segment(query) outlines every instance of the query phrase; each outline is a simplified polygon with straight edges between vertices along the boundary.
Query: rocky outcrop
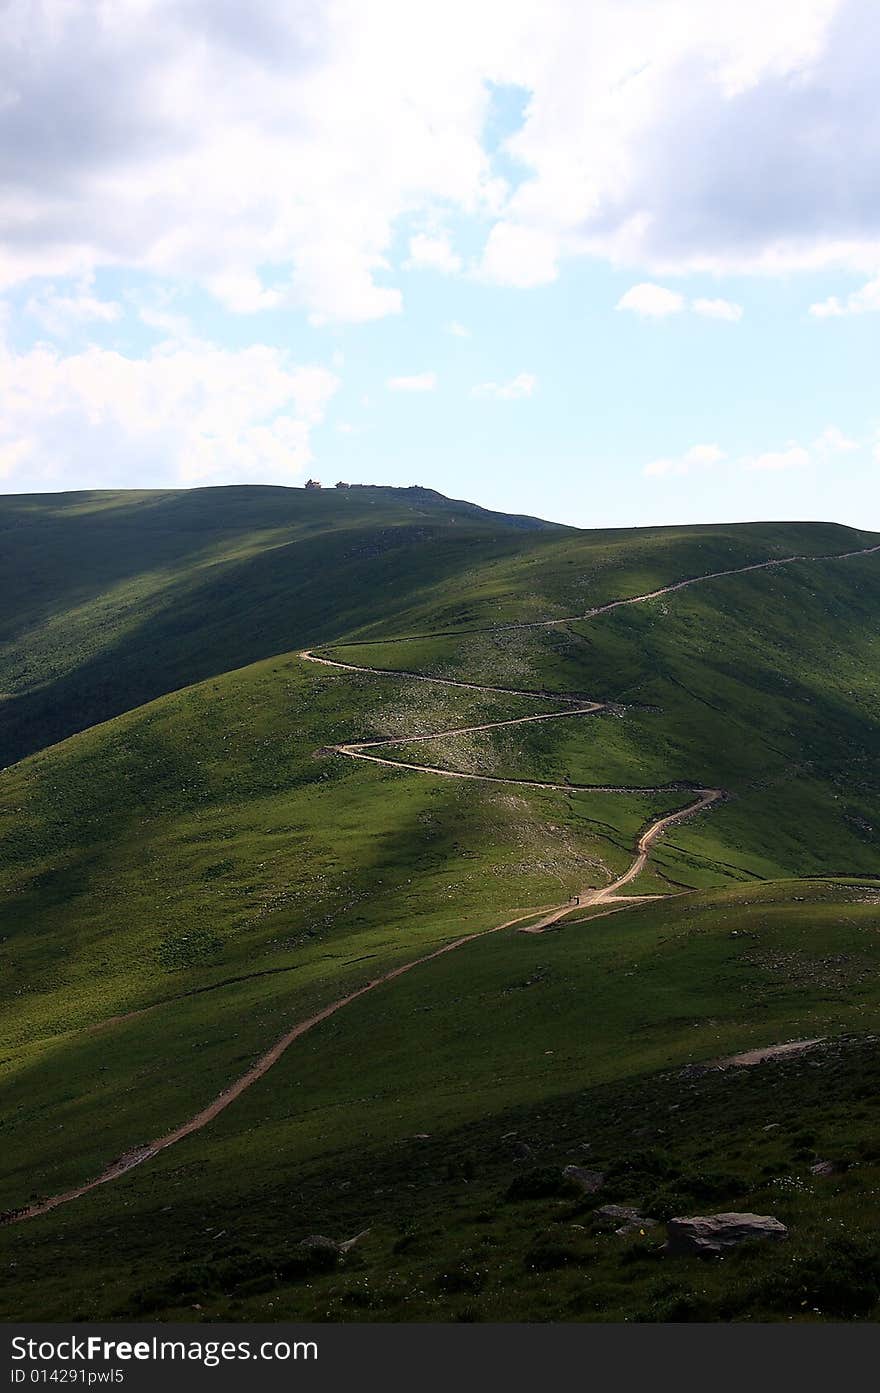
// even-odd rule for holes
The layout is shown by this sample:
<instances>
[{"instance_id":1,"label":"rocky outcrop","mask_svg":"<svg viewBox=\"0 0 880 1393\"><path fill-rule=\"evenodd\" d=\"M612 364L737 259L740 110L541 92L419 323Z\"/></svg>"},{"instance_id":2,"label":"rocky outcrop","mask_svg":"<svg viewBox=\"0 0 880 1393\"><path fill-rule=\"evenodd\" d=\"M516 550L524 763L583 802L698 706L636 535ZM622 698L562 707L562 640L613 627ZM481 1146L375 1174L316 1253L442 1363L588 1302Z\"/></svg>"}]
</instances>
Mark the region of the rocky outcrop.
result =
<instances>
[{"instance_id":1,"label":"rocky outcrop","mask_svg":"<svg viewBox=\"0 0 880 1393\"><path fill-rule=\"evenodd\" d=\"M784 1239L788 1232L786 1226L774 1217L743 1213L730 1212L709 1216L679 1217L669 1220L667 1227L667 1241L664 1251L675 1256L718 1256L726 1249L748 1240L759 1239Z\"/></svg>"},{"instance_id":2,"label":"rocky outcrop","mask_svg":"<svg viewBox=\"0 0 880 1393\"><path fill-rule=\"evenodd\" d=\"M341 1244L335 1240L323 1235L310 1235L300 1241L299 1248L304 1253L317 1256L331 1256L338 1257L341 1252Z\"/></svg>"},{"instance_id":3,"label":"rocky outcrop","mask_svg":"<svg viewBox=\"0 0 880 1393\"><path fill-rule=\"evenodd\" d=\"M657 1219L649 1219L630 1205L601 1205L593 1213L593 1224L599 1229L613 1229L618 1238L624 1238L633 1233L639 1233L646 1229L657 1229Z\"/></svg>"},{"instance_id":4,"label":"rocky outcrop","mask_svg":"<svg viewBox=\"0 0 880 1393\"><path fill-rule=\"evenodd\" d=\"M639 1210L630 1206L615 1204L605 1204L596 1209L593 1214L594 1227L607 1230L612 1229L617 1236L626 1236L631 1233L650 1228L656 1227L656 1220L642 1215Z\"/></svg>"},{"instance_id":5,"label":"rocky outcrop","mask_svg":"<svg viewBox=\"0 0 880 1393\"><path fill-rule=\"evenodd\" d=\"M338 1245L341 1253L344 1254L350 1251L355 1245L368 1236L371 1231L369 1228L359 1232L351 1238L342 1242Z\"/></svg>"},{"instance_id":6,"label":"rocky outcrop","mask_svg":"<svg viewBox=\"0 0 880 1393\"><path fill-rule=\"evenodd\" d=\"M602 1186L605 1178L603 1173L574 1165L568 1165L562 1170L563 1178L576 1186L585 1193L589 1194L597 1192Z\"/></svg>"},{"instance_id":7,"label":"rocky outcrop","mask_svg":"<svg viewBox=\"0 0 880 1393\"><path fill-rule=\"evenodd\" d=\"M298 1247L301 1258L307 1265L309 1269L320 1270L329 1270L336 1266L339 1261L351 1248L371 1231L367 1228L350 1239L340 1242L324 1235L312 1234L301 1240Z\"/></svg>"},{"instance_id":8,"label":"rocky outcrop","mask_svg":"<svg viewBox=\"0 0 880 1393\"><path fill-rule=\"evenodd\" d=\"M827 1177L839 1174L843 1168L833 1161L824 1159L819 1159L809 1167L812 1175L818 1177Z\"/></svg>"}]
</instances>

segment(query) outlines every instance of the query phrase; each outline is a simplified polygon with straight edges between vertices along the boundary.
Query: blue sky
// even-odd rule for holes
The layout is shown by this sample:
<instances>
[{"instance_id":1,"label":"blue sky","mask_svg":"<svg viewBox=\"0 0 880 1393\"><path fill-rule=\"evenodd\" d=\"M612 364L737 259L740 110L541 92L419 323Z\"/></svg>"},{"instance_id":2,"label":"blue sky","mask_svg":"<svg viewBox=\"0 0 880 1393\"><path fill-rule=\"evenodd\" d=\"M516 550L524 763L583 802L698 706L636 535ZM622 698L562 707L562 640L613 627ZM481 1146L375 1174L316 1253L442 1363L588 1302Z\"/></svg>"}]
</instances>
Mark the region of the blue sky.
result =
<instances>
[{"instance_id":1,"label":"blue sky","mask_svg":"<svg viewBox=\"0 0 880 1393\"><path fill-rule=\"evenodd\" d=\"M592 526L780 518L826 518L880 529L880 416L875 385L880 304L880 110L873 94L879 45L870 5L857 0L743 0L729 17L697 0L477 0L477 4L263 0L245 8L225 1L119 0L111 7L48 0L42 7L13 4L5 69L19 74L0 113L4 156L0 389L0 488L11 492L305 480L420 483L487 505Z\"/></svg>"}]
</instances>

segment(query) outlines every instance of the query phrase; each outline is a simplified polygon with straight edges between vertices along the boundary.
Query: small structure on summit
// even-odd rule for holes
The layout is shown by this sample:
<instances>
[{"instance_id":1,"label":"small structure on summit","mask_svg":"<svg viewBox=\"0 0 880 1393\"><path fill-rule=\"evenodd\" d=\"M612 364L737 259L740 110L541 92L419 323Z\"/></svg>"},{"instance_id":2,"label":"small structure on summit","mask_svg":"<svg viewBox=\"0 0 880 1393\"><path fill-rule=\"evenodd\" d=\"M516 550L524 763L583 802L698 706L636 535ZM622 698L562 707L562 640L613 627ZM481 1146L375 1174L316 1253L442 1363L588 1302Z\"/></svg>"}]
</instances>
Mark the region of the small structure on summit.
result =
<instances>
[{"instance_id":1,"label":"small structure on summit","mask_svg":"<svg viewBox=\"0 0 880 1393\"><path fill-rule=\"evenodd\" d=\"M321 489L322 486L319 480L309 478L305 484L305 489L310 490Z\"/></svg>"}]
</instances>

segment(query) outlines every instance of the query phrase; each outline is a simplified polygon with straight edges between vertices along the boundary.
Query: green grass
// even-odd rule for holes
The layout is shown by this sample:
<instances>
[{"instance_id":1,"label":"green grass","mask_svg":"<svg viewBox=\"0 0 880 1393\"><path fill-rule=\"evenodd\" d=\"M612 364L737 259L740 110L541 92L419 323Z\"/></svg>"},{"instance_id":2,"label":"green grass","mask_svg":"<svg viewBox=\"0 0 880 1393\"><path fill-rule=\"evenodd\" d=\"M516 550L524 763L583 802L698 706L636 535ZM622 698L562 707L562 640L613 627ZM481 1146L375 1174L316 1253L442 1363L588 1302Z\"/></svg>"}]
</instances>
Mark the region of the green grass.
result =
<instances>
[{"instance_id":1,"label":"green grass","mask_svg":"<svg viewBox=\"0 0 880 1393\"><path fill-rule=\"evenodd\" d=\"M558 531L549 525L491 513L415 489L361 489L342 492L247 486L164 492L82 493L5 498L0 504L0 765L8 764L54 741L189 683L371 622L401 608L401 581L408 593L453 584L463 568L552 540Z\"/></svg>"},{"instance_id":2,"label":"green grass","mask_svg":"<svg viewBox=\"0 0 880 1393\"><path fill-rule=\"evenodd\" d=\"M0 502L0 767L100 721L204 678L292 649L364 633L412 633L579 612L591 605L684 576L800 551L819 554L868 544L872 535L837 526L768 524L585 533L475 508L424 490L379 488L343 491L237 486L196 490L15 496Z\"/></svg>"},{"instance_id":3,"label":"green grass","mask_svg":"<svg viewBox=\"0 0 880 1393\"><path fill-rule=\"evenodd\" d=\"M656 866L675 886L720 883L731 877L877 870L876 811L880 797L880 705L874 676L880 662L880 642L874 617L880 609L880 560L876 555L842 561L818 561L716 581L560 629L470 636L464 670L473 678L490 681L500 672L511 685L575 693L623 704L615 712L388 749L388 757L410 760L419 749L426 762L502 776L648 786L681 782L726 788L733 795L724 806L677 829L656 851ZM416 657L409 644L353 645L342 650L348 661L454 674L463 645L443 639L421 643Z\"/></svg>"},{"instance_id":4,"label":"green grass","mask_svg":"<svg viewBox=\"0 0 880 1393\"><path fill-rule=\"evenodd\" d=\"M195 1111L292 1023L379 972L467 931L490 927L520 908L560 902L587 880L600 884L625 867L637 828L654 812L657 800L604 798L602 825L596 826L594 800L516 789L479 788L371 767L314 753L344 733L373 734L405 720L467 721L504 710L471 694L381 679L329 674L292 659L263 664L127 715L9 770L0 790L4 837L3 972L4 1171L0 1205L86 1179L116 1155ZM155 1006L149 1015L91 1034L88 1027L122 1013ZM55 1125L62 1105L70 1110L62 1131ZM112 1040L113 1065L103 1063Z\"/></svg>"},{"instance_id":5,"label":"green grass","mask_svg":"<svg viewBox=\"0 0 880 1393\"><path fill-rule=\"evenodd\" d=\"M865 1243L875 1224L877 1089L877 892L853 883L803 882L713 892L626 912L538 937L510 933L468 946L363 999L309 1036L213 1126L125 1179L48 1218L3 1232L4 1245L18 1273L9 1314L71 1314L69 1291L51 1265L66 1248L78 1254L77 1313L84 1316L189 1315L194 1301L213 1317L274 1318L474 1318L663 1318L668 1284L707 1318L723 1317L730 1304L747 1316L801 1317L800 1292L785 1285L791 1263L817 1262L830 1225L849 1244ZM734 1207L775 1213L792 1227L791 1245L709 1272L701 1264L656 1261L662 1231L634 1243L590 1235L590 1208L608 1201L639 1204L656 1217ZM570 1162L594 1165L611 1177L591 1206L552 1192L515 1204L504 1197L511 1182L534 1164L558 1174ZM682 1074L684 1067L731 1051L803 1035L828 1035L841 1043L820 1055L721 1074ZM299 1238L316 1230L346 1238L369 1225L375 1233L342 1274L285 1280ZM529 1272L527 1257L551 1241L590 1273L591 1293L549 1268ZM443 1273L473 1266L475 1239L485 1280L481 1288L437 1286ZM816 1155L846 1162L847 1174L819 1183L807 1169ZM514 1158L509 1131L531 1146L531 1161ZM111 1237L126 1234L125 1269ZM347 1305L362 1282L371 1300ZM247 1292L255 1268L266 1288ZM783 1286L783 1296L761 1294L768 1283ZM631 1248L651 1250L633 1265Z\"/></svg>"},{"instance_id":6,"label":"green grass","mask_svg":"<svg viewBox=\"0 0 880 1393\"><path fill-rule=\"evenodd\" d=\"M877 538L825 525L770 524L597 533L539 527L402 489L308 496L300 490L239 490L5 500L16 537L0 660L7 759L28 753L0 778L0 1209L86 1181L123 1152L170 1130L206 1104L293 1024L367 982L454 939L611 880L628 866L639 830L701 785L725 787L728 801L669 832L632 889L667 899L537 934L493 933L373 990L296 1042L272 1071L204 1130L119 1180L43 1218L0 1229L0 1311L19 1318L182 1317L362 1319L806 1319L876 1314L871 1263L857 1245L876 1229L875 1089L880 937L877 639L880 557L819 560L722 579L557 628L486 632L490 624L570 614L677 579L796 552L821 557ZM662 1230L628 1242L594 1232L589 1206L555 1189L561 1166L588 1155L610 1174L601 1198L669 1207L757 1208L792 1223L790 1244L709 1268L659 1258ZM547 710L546 702L313 667L294 650L338 641L343 660L530 691L584 694L616 703L612 712L385 748L383 756L513 779L676 789L653 795L543 790L382 768L329 753L331 745L503 720ZM682 1075L687 1065L807 1034L842 1041L825 1055L740 1073ZM338 1271L304 1272L295 1244L316 1229L344 1238L369 1225L371 1234ZM534 1148L533 1198L505 1198L525 1167L501 1138L514 1129ZM816 1150L846 1159L847 1172L819 1186L807 1168ZM840 1268L840 1297L818 1296L822 1265ZM762 1130L780 1114L785 1135Z\"/></svg>"}]
</instances>

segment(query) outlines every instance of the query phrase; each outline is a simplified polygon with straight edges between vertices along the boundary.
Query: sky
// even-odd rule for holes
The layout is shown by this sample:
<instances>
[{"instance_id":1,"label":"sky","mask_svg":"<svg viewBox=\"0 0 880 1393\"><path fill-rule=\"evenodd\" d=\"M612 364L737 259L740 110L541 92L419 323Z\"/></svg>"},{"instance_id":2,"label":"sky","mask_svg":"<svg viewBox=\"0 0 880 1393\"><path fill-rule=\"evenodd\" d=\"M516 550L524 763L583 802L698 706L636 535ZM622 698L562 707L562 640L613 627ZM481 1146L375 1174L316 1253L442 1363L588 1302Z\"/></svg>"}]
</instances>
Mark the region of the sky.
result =
<instances>
[{"instance_id":1,"label":"sky","mask_svg":"<svg viewBox=\"0 0 880 1393\"><path fill-rule=\"evenodd\" d=\"M426 486L488 506L590 527L773 519L826 519L880 530L880 405L877 388L880 311L880 104L876 94L880 33L874 0L448 0L21 0L4 0L0 19L0 492L189 487L243 482L300 485L307 479Z\"/></svg>"}]
</instances>

